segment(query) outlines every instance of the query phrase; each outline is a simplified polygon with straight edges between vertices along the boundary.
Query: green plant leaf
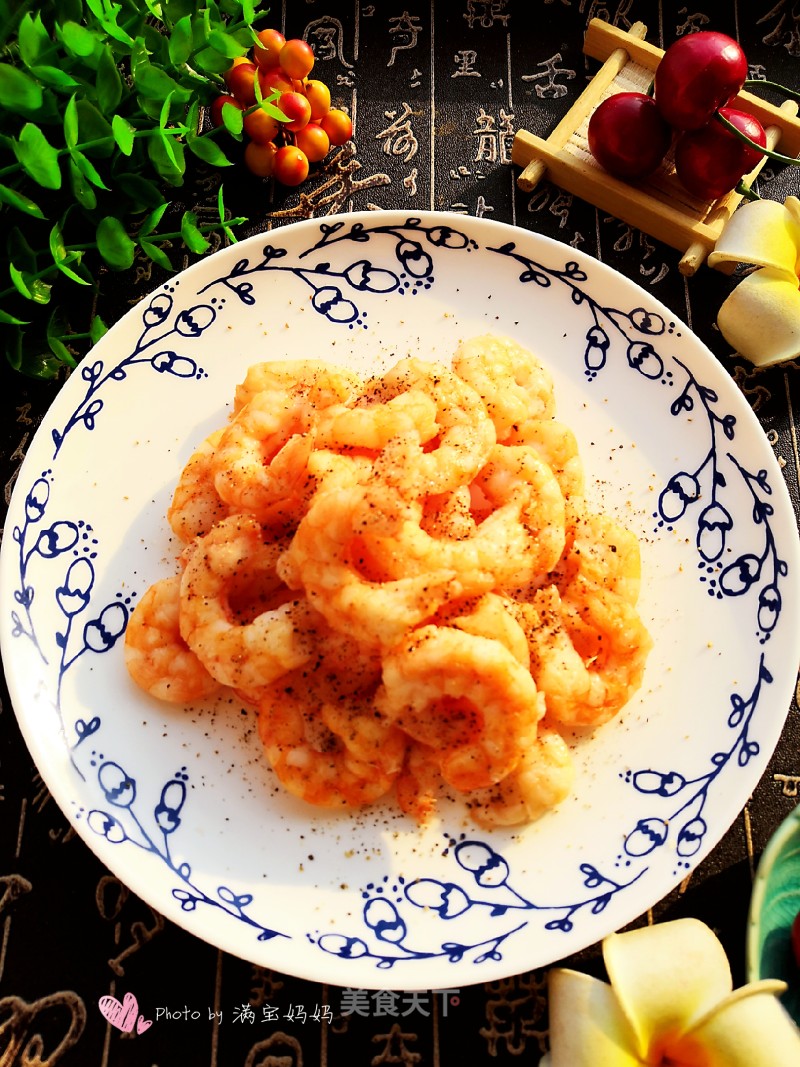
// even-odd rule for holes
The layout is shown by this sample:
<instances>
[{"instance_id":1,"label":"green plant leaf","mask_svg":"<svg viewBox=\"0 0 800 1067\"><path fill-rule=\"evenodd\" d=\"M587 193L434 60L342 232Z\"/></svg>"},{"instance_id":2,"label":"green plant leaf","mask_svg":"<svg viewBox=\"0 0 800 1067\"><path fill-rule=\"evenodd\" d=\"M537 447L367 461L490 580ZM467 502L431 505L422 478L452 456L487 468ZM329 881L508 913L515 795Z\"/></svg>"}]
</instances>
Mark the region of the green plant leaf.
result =
<instances>
[{"instance_id":1,"label":"green plant leaf","mask_svg":"<svg viewBox=\"0 0 800 1067\"><path fill-rule=\"evenodd\" d=\"M35 124L28 122L23 126L18 139L14 144L14 150L18 161L28 175L39 185L49 189L59 189L63 181L59 165L57 150L49 143L41 130Z\"/></svg>"},{"instance_id":2,"label":"green plant leaf","mask_svg":"<svg viewBox=\"0 0 800 1067\"><path fill-rule=\"evenodd\" d=\"M76 21L66 21L60 25L56 25L56 32L67 50L77 57L86 58L91 57L100 42L99 38L92 30Z\"/></svg>"},{"instance_id":3,"label":"green plant leaf","mask_svg":"<svg viewBox=\"0 0 800 1067\"><path fill-rule=\"evenodd\" d=\"M49 240L49 247L53 261L61 272L78 284L85 285L91 285L91 280L78 273L71 265L81 268L82 253L73 250L68 252L65 246L60 224L56 223L50 231Z\"/></svg>"},{"instance_id":4,"label":"green plant leaf","mask_svg":"<svg viewBox=\"0 0 800 1067\"><path fill-rule=\"evenodd\" d=\"M187 146L194 155L205 162L216 167L232 166L232 162L216 142L206 135L187 138Z\"/></svg>"},{"instance_id":5,"label":"green plant leaf","mask_svg":"<svg viewBox=\"0 0 800 1067\"><path fill-rule=\"evenodd\" d=\"M203 235L200 231L197 225L197 217L195 213L191 211L185 211L182 217L180 229L182 238L185 244L190 251L196 254L201 254L208 250L210 243Z\"/></svg>"},{"instance_id":6,"label":"green plant leaf","mask_svg":"<svg viewBox=\"0 0 800 1067\"><path fill-rule=\"evenodd\" d=\"M46 217L40 207L29 197L15 189L0 184L0 202L4 203L36 218L43 219Z\"/></svg>"},{"instance_id":7,"label":"green plant leaf","mask_svg":"<svg viewBox=\"0 0 800 1067\"><path fill-rule=\"evenodd\" d=\"M185 14L174 24L169 40L169 57L174 66L180 66L188 61L192 51L193 45L192 20L190 14Z\"/></svg>"},{"instance_id":8,"label":"green plant leaf","mask_svg":"<svg viewBox=\"0 0 800 1067\"><path fill-rule=\"evenodd\" d=\"M95 344L108 332L108 326L99 315L95 314L91 320L89 332L91 341Z\"/></svg>"},{"instance_id":9,"label":"green plant leaf","mask_svg":"<svg viewBox=\"0 0 800 1067\"><path fill-rule=\"evenodd\" d=\"M92 142L91 155L105 157L113 155L115 148L115 142L111 124L91 101L80 96L77 101L79 119L80 139L88 155L89 150L86 146L87 142Z\"/></svg>"},{"instance_id":10,"label":"green plant leaf","mask_svg":"<svg viewBox=\"0 0 800 1067\"><path fill-rule=\"evenodd\" d=\"M158 175L174 187L182 184L185 171L184 146L174 138L167 136L158 130L153 136L147 138L147 148L149 157Z\"/></svg>"},{"instance_id":11,"label":"green plant leaf","mask_svg":"<svg viewBox=\"0 0 800 1067\"><path fill-rule=\"evenodd\" d=\"M135 252L135 242L131 239L121 221L116 216L107 216L100 220L96 230L96 240L99 253L112 270L125 270L132 265Z\"/></svg>"},{"instance_id":12,"label":"green plant leaf","mask_svg":"<svg viewBox=\"0 0 800 1067\"><path fill-rule=\"evenodd\" d=\"M9 262L9 272L12 282L19 293L29 300L42 305L49 303L51 295L52 286L40 278L33 276L28 272L18 269L13 262Z\"/></svg>"},{"instance_id":13,"label":"green plant leaf","mask_svg":"<svg viewBox=\"0 0 800 1067\"><path fill-rule=\"evenodd\" d=\"M122 100L123 86L116 59L110 46L106 44L99 57L95 84L98 104L101 110L107 114L113 114Z\"/></svg>"},{"instance_id":14,"label":"green plant leaf","mask_svg":"<svg viewBox=\"0 0 800 1067\"><path fill-rule=\"evenodd\" d=\"M221 112L222 121L227 131L236 138L240 138L243 132L243 124L244 118L243 111L234 105L226 102L222 107Z\"/></svg>"},{"instance_id":15,"label":"green plant leaf","mask_svg":"<svg viewBox=\"0 0 800 1067\"><path fill-rule=\"evenodd\" d=\"M137 232L138 238L144 237L150 234L155 230L169 206L169 202L165 201L148 214L141 224Z\"/></svg>"},{"instance_id":16,"label":"green plant leaf","mask_svg":"<svg viewBox=\"0 0 800 1067\"><path fill-rule=\"evenodd\" d=\"M19 25L17 35L20 57L24 65L30 68L39 62L40 58L51 46L51 40L42 20L41 13L37 12L35 16L29 10L24 15Z\"/></svg>"},{"instance_id":17,"label":"green plant leaf","mask_svg":"<svg viewBox=\"0 0 800 1067\"><path fill-rule=\"evenodd\" d=\"M0 308L0 322L9 325L16 325L21 326L30 324L30 320L22 320L6 312Z\"/></svg>"},{"instance_id":18,"label":"green plant leaf","mask_svg":"<svg viewBox=\"0 0 800 1067\"><path fill-rule=\"evenodd\" d=\"M81 207L88 211L93 211L97 205L97 197L94 190L77 164L75 158L71 157L68 163L70 182L74 197Z\"/></svg>"},{"instance_id":19,"label":"green plant leaf","mask_svg":"<svg viewBox=\"0 0 800 1067\"><path fill-rule=\"evenodd\" d=\"M244 54L247 50L247 46L243 46L236 37L219 29L212 29L207 37L208 45L223 56L231 60Z\"/></svg>"},{"instance_id":20,"label":"green plant leaf","mask_svg":"<svg viewBox=\"0 0 800 1067\"><path fill-rule=\"evenodd\" d=\"M134 76L134 82L137 92L145 98L162 102L172 94L177 102L186 103L190 96L189 91L183 88L169 75L162 69L148 62L140 62L137 66Z\"/></svg>"},{"instance_id":21,"label":"green plant leaf","mask_svg":"<svg viewBox=\"0 0 800 1067\"><path fill-rule=\"evenodd\" d=\"M0 63L0 100L6 101L15 110L22 110L27 114L35 113L43 105L43 93L40 84L26 72L8 63Z\"/></svg>"},{"instance_id":22,"label":"green plant leaf","mask_svg":"<svg viewBox=\"0 0 800 1067\"><path fill-rule=\"evenodd\" d=\"M68 73L59 67L45 64L37 64L30 67L30 73L36 76L39 81L58 90L69 92L79 87L80 83Z\"/></svg>"},{"instance_id":23,"label":"green plant leaf","mask_svg":"<svg viewBox=\"0 0 800 1067\"><path fill-rule=\"evenodd\" d=\"M117 173L114 178L115 186L131 201L131 209L133 213L154 208L163 202L164 198L158 185L153 181L139 174L131 173Z\"/></svg>"},{"instance_id":24,"label":"green plant leaf","mask_svg":"<svg viewBox=\"0 0 800 1067\"><path fill-rule=\"evenodd\" d=\"M64 112L63 124L65 143L68 148L72 148L78 143L79 133L79 122L76 99L74 94L68 102Z\"/></svg>"},{"instance_id":25,"label":"green plant leaf","mask_svg":"<svg viewBox=\"0 0 800 1067\"><path fill-rule=\"evenodd\" d=\"M163 269L169 272L173 271L172 265L168 257L162 248L150 241L144 240L139 242L142 252L153 262Z\"/></svg>"},{"instance_id":26,"label":"green plant leaf","mask_svg":"<svg viewBox=\"0 0 800 1067\"><path fill-rule=\"evenodd\" d=\"M192 15L196 10L196 0L165 0L164 7L166 16L168 21L174 24L186 15Z\"/></svg>"},{"instance_id":27,"label":"green plant leaf","mask_svg":"<svg viewBox=\"0 0 800 1067\"><path fill-rule=\"evenodd\" d=\"M121 114L117 113L113 116L111 127L115 143L124 156L130 156L133 151L135 140L135 129Z\"/></svg>"},{"instance_id":28,"label":"green plant leaf","mask_svg":"<svg viewBox=\"0 0 800 1067\"><path fill-rule=\"evenodd\" d=\"M232 62L228 58L222 55L216 50L209 47L203 47L196 55L194 61L196 68L206 74L217 75L224 74L229 68Z\"/></svg>"},{"instance_id":29,"label":"green plant leaf","mask_svg":"<svg viewBox=\"0 0 800 1067\"><path fill-rule=\"evenodd\" d=\"M73 149L71 153L71 161L75 163L78 168L85 178L94 186L105 191L110 191L103 179L89 158L77 149Z\"/></svg>"}]
</instances>

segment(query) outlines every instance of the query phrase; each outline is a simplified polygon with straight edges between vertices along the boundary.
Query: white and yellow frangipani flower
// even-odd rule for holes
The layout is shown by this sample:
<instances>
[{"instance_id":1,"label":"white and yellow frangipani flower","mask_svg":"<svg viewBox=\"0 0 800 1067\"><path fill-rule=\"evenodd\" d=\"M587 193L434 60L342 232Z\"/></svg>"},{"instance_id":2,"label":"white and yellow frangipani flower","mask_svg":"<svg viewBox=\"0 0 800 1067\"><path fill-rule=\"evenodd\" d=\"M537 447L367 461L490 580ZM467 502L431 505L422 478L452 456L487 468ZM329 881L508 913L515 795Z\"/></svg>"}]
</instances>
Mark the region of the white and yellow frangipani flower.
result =
<instances>
[{"instance_id":1,"label":"white and yellow frangipani flower","mask_svg":"<svg viewBox=\"0 0 800 1067\"><path fill-rule=\"evenodd\" d=\"M729 220L708 259L709 266L745 264L758 268L742 278L722 305L718 314L717 323L723 336L739 354L761 368L800 356L800 199L790 195L783 203L771 200L757 200L741 205Z\"/></svg>"},{"instance_id":2,"label":"white and yellow frangipani flower","mask_svg":"<svg viewBox=\"0 0 800 1067\"><path fill-rule=\"evenodd\" d=\"M697 919L685 918L609 936L603 942L603 956L610 984L578 971L554 968L548 974L550 1035L550 1052L541 1060L541 1067L798 1067L800 1063L800 1031L776 997L787 988L783 982L768 980L754 982L733 991L731 972L724 948L709 927Z\"/></svg>"}]
</instances>

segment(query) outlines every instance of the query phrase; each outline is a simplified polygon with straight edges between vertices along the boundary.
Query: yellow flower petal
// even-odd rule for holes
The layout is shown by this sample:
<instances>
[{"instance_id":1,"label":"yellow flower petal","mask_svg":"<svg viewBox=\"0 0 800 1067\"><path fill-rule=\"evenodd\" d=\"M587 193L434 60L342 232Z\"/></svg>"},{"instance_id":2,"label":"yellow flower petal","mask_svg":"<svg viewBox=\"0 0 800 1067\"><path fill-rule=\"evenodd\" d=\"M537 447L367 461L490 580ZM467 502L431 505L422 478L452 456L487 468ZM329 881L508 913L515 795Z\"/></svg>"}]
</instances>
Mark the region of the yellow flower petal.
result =
<instances>
[{"instance_id":1,"label":"yellow flower petal","mask_svg":"<svg viewBox=\"0 0 800 1067\"><path fill-rule=\"evenodd\" d=\"M800 1062L800 1032L774 994L785 988L784 983L767 981L744 986L728 997L705 1017L694 1029L669 1050L671 1060L683 1067L796 1067Z\"/></svg>"},{"instance_id":2,"label":"yellow flower petal","mask_svg":"<svg viewBox=\"0 0 800 1067\"><path fill-rule=\"evenodd\" d=\"M744 204L736 211L726 225L708 259L709 266L741 263L770 268L779 272L789 280L797 277L800 254L800 217L792 209L779 202L765 199Z\"/></svg>"},{"instance_id":3,"label":"yellow flower petal","mask_svg":"<svg viewBox=\"0 0 800 1067\"><path fill-rule=\"evenodd\" d=\"M622 1012L611 988L608 984L583 973L565 969L552 969L548 975L550 1048L548 1067L644 1067L642 1061L635 1053L635 1038Z\"/></svg>"},{"instance_id":4,"label":"yellow flower petal","mask_svg":"<svg viewBox=\"0 0 800 1067\"><path fill-rule=\"evenodd\" d=\"M736 286L718 312L717 323L725 339L738 353L758 366L767 366L800 356L800 294L797 277L791 283L781 275L767 269L761 269L743 278Z\"/></svg>"},{"instance_id":5,"label":"yellow flower petal","mask_svg":"<svg viewBox=\"0 0 800 1067\"><path fill-rule=\"evenodd\" d=\"M685 918L609 936L603 943L604 959L611 983L623 1011L636 1035L638 1055L648 1063L657 1062L665 1047L728 995L733 987L728 960L722 945L707 925L695 919Z\"/></svg>"}]
</instances>

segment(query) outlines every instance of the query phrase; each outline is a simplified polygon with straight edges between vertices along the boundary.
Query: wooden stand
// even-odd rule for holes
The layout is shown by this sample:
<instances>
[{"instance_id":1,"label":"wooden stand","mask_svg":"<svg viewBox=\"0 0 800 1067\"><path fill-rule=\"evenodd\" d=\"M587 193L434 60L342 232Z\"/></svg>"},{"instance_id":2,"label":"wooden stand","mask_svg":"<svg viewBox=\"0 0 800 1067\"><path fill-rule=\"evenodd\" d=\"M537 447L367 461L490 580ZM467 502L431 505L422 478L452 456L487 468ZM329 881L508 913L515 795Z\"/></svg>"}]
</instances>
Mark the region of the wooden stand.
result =
<instances>
[{"instance_id":1,"label":"wooden stand","mask_svg":"<svg viewBox=\"0 0 800 1067\"><path fill-rule=\"evenodd\" d=\"M602 67L546 140L523 130L517 131L512 148L512 161L523 168L517 180L518 188L529 193L545 178L683 253L679 267L682 274L691 276L705 260L743 196L734 191L715 201L700 201L688 194L678 179L670 155L646 181L626 182L607 174L594 159L588 148L587 131L590 115L602 100L618 91L647 91L664 51L646 42L646 27L641 23L634 24L629 32L622 31L601 20L592 19L584 39L584 54L601 61ZM800 156L800 126L797 103L788 100L779 108L744 90L736 99L735 105L755 116L765 129L768 148L773 149L780 143L783 155ZM743 180L748 185L766 163L765 157Z\"/></svg>"}]
</instances>

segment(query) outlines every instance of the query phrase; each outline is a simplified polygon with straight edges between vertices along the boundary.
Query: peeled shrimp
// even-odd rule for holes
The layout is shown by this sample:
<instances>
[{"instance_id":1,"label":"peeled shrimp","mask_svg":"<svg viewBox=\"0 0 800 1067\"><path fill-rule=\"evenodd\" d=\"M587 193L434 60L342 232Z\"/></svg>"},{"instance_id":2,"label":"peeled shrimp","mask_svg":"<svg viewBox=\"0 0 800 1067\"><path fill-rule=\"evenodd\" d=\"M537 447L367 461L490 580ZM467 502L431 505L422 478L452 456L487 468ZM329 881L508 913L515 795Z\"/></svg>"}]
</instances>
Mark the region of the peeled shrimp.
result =
<instances>
[{"instance_id":1,"label":"peeled shrimp","mask_svg":"<svg viewBox=\"0 0 800 1067\"><path fill-rule=\"evenodd\" d=\"M158 581L150 586L136 606L127 625L125 636L125 662L130 675L141 688L153 696L172 703L186 703L211 696L220 689L220 683L212 677L181 637L179 621L180 576L175 575Z\"/></svg>"},{"instance_id":2,"label":"peeled shrimp","mask_svg":"<svg viewBox=\"0 0 800 1067\"><path fill-rule=\"evenodd\" d=\"M534 742L525 749L519 764L508 776L495 785L469 794L467 804L473 820L487 828L515 826L534 821L561 802L570 793L575 775L574 766L568 746L560 734L553 728L542 723Z\"/></svg>"},{"instance_id":3,"label":"peeled shrimp","mask_svg":"<svg viewBox=\"0 0 800 1067\"><path fill-rule=\"evenodd\" d=\"M641 579L641 560L639 543L636 535L607 515L590 511L583 506L573 507L568 524L567 550L562 561L554 570L553 578L563 593L577 574L589 581L619 595L632 606L638 602Z\"/></svg>"},{"instance_id":4,"label":"peeled shrimp","mask_svg":"<svg viewBox=\"0 0 800 1067\"><path fill-rule=\"evenodd\" d=\"M306 394L313 405L322 400L325 404L344 403L356 397L364 386L357 374L345 368L317 360L278 360L258 363L249 367L244 381L236 387L234 399L234 414L236 414L259 393L272 391L279 393L297 387Z\"/></svg>"},{"instance_id":5,"label":"peeled shrimp","mask_svg":"<svg viewBox=\"0 0 800 1067\"><path fill-rule=\"evenodd\" d=\"M347 633L367 644L391 647L409 630L430 616L447 600L462 593L463 588L454 570L439 570L392 580L383 580L384 575L370 576L371 561L365 558L359 536L362 526L369 522L370 507L366 504L366 486L357 484L340 488L323 489L315 495L290 544L277 563L277 572L290 588L303 591L332 627Z\"/></svg>"},{"instance_id":6,"label":"peeled shrimp","mask_svg":"<svg viewBox=\"0 0 800 1067\"><path fill-rule=\"evenodd\" d=\"M505 443L513 429L531 418L548 418L554 414L554 398L552 378L540 361L528 350L511 340L490 335L484 335L462 343L453 357L453 370L479 394L495 427L498 441Z\"/></svg>"},{"instance_id":7,"label":"peeled shrimp","mask_svg":"<svg viewBox=\"0 0 800 1067\"><path fill-rule=\"evenodd\" d=\"M423 449L424 441L420 442L413 467L397 473L406 480L412 480L416 491L426 495L449 491L470 480L484 464L495 441L494 428L478 395L451 371L440 364L431 363L409 357L401 360L382 376L376 390L379 397L385 402L406 391L422 391L435 402L437 429L435 447Z\"/></svg>"},{"instance_id":8,"label":"peeled shrimp","mask_svg":"<svg viewBox=\"0 0 800 1067\"><path fill-rule=\"evenodd\" d=\"M558 723L583 726L602 724L617 714L641 684L646 660L652 641L635 608L619 594L578 577L572 581L563 596L554 584L536 591L531 604L522 605L531 652L531 672L545 699L548 719Z\"/></svg>"},{"instance_id":9,"label":"peeled shrimp","mask_svg":"<svg viewBox=\"0 0 800 1067\"><path fill-rule=\"evenodd\" d=\"M292 615L292 604L276 575L275 564L284 546L281 542L265 544L260 524L250 516L232 516L219 523L199 541L189 554L181 582L180 628L182 637L212 675L222 684L247 691L255 691L308 660L313 652L299 634ZM237 618L237 594L243 585L253 588L251 612L258 612L252 619Z\"/></svg>"},{"instance_id":10,"label":"peeled shrimp","mask_svg":"<svg viewBox=\"0 0 800 1067\"><path fill-rule=\"evenodd\" d=\"M423 444L435 438L438 432L436 402L428 395L419 389L411 389L393 397L385 403L369 403L368 398L349 407L344 405L331 406L321 413L316 434L318 443L323 447L340 448L359 448L376 451L385 447L391 439L399 434L413 431Z\"/></svg>"},{"instance_id":11,"label":"peeled shrimp","mask_svg":"<svg viewBox=\"0 0 800 1067\"><path fill-rule=\"evenodd\" d=\"M207 532L215 522L226 516L230 510L227 504L221 500L215 486L213 476L213 459L223 432L221 428L207 437L190 458L183 470L167 513L168 522L174 534L183 542L188 543L198 536Z\"/></svg>"},{"instance_id":12,"label":"peeled shrimp","mask_svg":"<svg viewBox=\"0 0 800 1067\"><path fill-rule=\"evenodd\" d=\"M374 802L390 790L403 765L407 742L402 732L377 714L373 699L380 676L380 662L369 649L359 648L350 638L332 632L311 608L305 622L318 632L315 661L294 671L264 690L259 703L258 730L269 761L281 782L294 795L308 802L325 807L352 807Z\"/></svg>"},{"instance_id":13,"label":"peeled shrimp","mask_svg":"<svg viewBox=\"0 0 800 1067\"><path fill-rule=\"evenodd\" d=\"M584 470L575 434L564 424L552 418L531 418L515 427L506 435L504 443L512 445L526 445L534 448L540 456L551 468L560 486L565 499L582 497L585 490Z\"/></svg>"},{"instance_id":14,"label":"peeled shrimp","mask_svg":"<svg viewBox=\"0 0 800 1067\"><path fill-rule=\"evenodd\" d=\"M434 750L443 779L458 790L470 790L492 785L510 773L520 760L523 749L535 739L538 722L544 712L544 703L530 674L500 642L451 627L428 625L419 628L403 643L383 657L383 685L375 702L379 712L416 740Z\"/></svg>"}]
</instances>

